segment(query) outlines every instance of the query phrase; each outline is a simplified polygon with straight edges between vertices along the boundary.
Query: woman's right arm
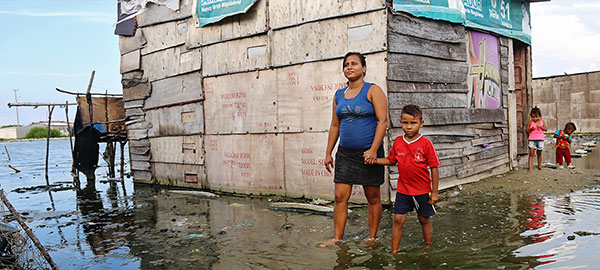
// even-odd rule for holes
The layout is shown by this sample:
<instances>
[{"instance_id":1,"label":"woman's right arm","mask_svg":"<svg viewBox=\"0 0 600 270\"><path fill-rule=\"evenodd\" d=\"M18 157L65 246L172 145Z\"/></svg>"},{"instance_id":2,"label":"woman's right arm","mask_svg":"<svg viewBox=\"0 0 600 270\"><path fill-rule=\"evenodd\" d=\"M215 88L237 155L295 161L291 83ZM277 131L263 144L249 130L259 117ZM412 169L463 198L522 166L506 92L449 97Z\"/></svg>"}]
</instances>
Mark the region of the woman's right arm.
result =
<instances>
[{"instance_id":1,"label":"woman's right arm","mask_svg":"<svg viewBox=\"0 0 600 270\"><path fill-rule=\"evenodd\" d=\"M326 152L325 165L327 171L331 173L334 165L332 154L333 148L334 148L339 136L340 122L339 118L337 116L336 111L337 105L335 101L335 96L334 94L332 118L329 130L328 140Z\"/></svg>"}]
</instances>

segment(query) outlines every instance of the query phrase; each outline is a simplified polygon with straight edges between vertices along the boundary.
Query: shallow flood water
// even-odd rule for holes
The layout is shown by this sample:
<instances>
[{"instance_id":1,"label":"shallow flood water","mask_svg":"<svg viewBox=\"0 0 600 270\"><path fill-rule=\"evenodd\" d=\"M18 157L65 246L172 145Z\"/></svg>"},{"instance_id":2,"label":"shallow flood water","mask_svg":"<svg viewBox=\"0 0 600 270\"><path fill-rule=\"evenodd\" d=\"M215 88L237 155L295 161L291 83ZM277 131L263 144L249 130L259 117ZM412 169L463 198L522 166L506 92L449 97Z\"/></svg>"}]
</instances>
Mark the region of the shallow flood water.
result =
<instances>
[{"instance_id":1,"label":"shallow flood water","mask_svg":"<svg viewBox=\"0 0 600 270\"><path fill-rule=\"evenodd\" d=\"M392 215L391 209L385 208L377 245L367 245L362 240L368 236L366 207L357 207L349 217L344 244L325 249L316 248L318 243L332 237L332 217L314 214L269 210L269 203L280 198L255 198L224 196L214 199L207 199L173 194L164 189L133 185L130 178L125 178L125 185L106 183L106 167L97 168L97 181L88 184L83 177L80 189L28 190L17 192L17 188L44 185L44 165L45 141L0 143L0 153L7 146L12 160L8 162L6 154L0 155L0 184L17 210L23 214L30 226L61 269L388 269L469 268L473 269L574 268L594 268L600 231L600 189L585 190L562 196L542 197L500 193L470 194L467 190L448 190L442 194L442 201L436 206L438 214L434 218L434 247L430 250L423 249L420 226L414 213L409 214L399 255L390 255ZM50 143L50 182L70 186L70 158L69 140L57 140ZM20 173L14 174L7 164L21 169Z\"/></svg>"}]
</instances>

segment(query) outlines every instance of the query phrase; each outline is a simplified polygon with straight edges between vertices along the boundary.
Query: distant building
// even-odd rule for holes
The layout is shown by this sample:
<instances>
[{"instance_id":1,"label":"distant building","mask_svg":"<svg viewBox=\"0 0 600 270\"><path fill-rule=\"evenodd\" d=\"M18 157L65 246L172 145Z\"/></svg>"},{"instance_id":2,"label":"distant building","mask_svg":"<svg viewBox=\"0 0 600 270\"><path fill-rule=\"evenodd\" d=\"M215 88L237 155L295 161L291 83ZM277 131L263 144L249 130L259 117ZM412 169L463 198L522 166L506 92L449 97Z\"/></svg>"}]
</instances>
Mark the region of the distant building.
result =
<instances>
[{"instance_id":1,"label":"distant building","mask_svg":"<svg viewBox=\"0 0 600 270\"><path fill-rule=\"evenodd\" d=\"M46 129L48 126L48 121L41 121L39 122L34 122L27 126L11 127L0 128L0 139L17 139L24 138L30 130L31 128L36 127L42 127ZM67 121L51 121L51 128L59 130L63 135L69 135L69 130L67 126ZM73 123L69 124L72 128Z\"/></svg>"},{"instance_id":2,"label":"distant building","mask_svg":"<svg viewBox=\"0 0 600 270\"><path fill-rule=\"evenodd\" d=\"M553 132L564 127L566 123L571 122L575 123L577 127L577 132L600 132L600 71L594 71L582 73L570 74L533 78L533 105L538 106L541 110L549 132Z\"/></svg>"}]
</instances>

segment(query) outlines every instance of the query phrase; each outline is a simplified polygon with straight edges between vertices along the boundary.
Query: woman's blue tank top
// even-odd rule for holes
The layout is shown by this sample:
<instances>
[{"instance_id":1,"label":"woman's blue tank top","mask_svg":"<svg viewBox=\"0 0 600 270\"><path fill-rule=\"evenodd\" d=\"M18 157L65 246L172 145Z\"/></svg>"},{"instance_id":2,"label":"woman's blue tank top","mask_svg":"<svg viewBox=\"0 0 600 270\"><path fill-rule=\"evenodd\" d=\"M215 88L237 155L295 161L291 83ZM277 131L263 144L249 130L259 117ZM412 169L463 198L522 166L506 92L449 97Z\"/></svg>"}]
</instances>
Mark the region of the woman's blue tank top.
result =
<instances>
[{"instance_id":1,"label":"woman's blue tank top","mask_svg":"<svg viewBox=\"0 0 600 270\"><path fill-rule=\"evenodd\" d=\"M373 105L368 99L368 92L372 84L364 82L363 86L358 94L354 98L346 99L344 93L348 87L337 90L335 96L335 101L337 105L336 110L336 114L340 120L340 131L339 135L340 141L340 146L351 149L361 149L370 148L373 142L378 122Z\"/></svg>"}]
</instances>

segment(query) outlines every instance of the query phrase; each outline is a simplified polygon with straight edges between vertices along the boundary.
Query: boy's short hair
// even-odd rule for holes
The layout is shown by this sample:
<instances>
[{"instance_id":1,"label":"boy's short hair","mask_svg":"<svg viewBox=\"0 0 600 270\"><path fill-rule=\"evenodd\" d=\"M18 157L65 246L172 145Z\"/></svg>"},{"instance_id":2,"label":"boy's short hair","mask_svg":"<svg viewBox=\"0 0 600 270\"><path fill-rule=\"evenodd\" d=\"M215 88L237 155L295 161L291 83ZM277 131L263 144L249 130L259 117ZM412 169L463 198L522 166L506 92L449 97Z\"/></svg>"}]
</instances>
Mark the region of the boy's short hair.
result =
<instances>
[{"instance_id":1,"label":"boy's short hair","mask_svg":"<svg viewBox=\"0 0 600 270\"><path fill-rule=\"evenodd\" d=\"M574 132L576 129L576 125L572 122L568 122L565 126L564 130L565 128L565 130L569 128L572 128Z\"/></svg>"},{"instance_id":2,"label":"boy's short hair","mask_svg":"<svg viewBox=\"0 0 600 270\"><path fill-rule=\"evenodd\" d=\"M401 114L407 114L412 116L416 118L418 117L419 118L422 120L423 120L422 115L422 111L420 107L416 105L412 104L408 105L405 105L402 109Z\"/></svg>"}]
</instances>

